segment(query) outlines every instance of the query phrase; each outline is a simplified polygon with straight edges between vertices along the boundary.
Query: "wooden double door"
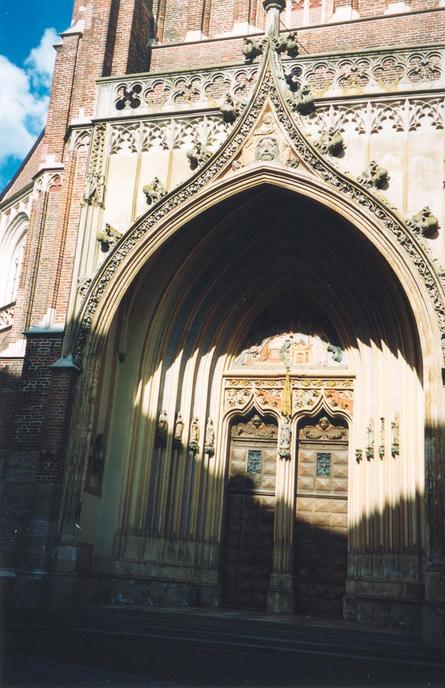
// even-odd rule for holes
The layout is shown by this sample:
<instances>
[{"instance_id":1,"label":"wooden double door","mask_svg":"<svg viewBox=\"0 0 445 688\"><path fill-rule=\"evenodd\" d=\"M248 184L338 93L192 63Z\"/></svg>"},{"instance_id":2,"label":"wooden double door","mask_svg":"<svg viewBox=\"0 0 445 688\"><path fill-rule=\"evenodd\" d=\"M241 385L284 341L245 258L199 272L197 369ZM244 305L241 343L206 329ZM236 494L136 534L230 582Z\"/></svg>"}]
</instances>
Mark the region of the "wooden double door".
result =
<instances>
[{"instance_id":1,"label":"wooden double door","mask_svg":"<svg viewBox=\"0 0 445 688\"><path fill-rule=\"evenodd\" d=\"M301 424L298 434L297 454L293 573L295 581L296 611L324 615L341 615L346 575L347 537L348 433L346 425L339 421L322 417ZM222 559L223 603L225 607L256 609L266 609L273 559L274 527L276 504L276 476L278 429L275 419L254 415L248 419L240 419L231 426Z\"/></svg>"},{"instance_id":2,"label":"wooden double door","mask_svg":"<svg viewBox=\"0 0 445 688\"><path fill-rule=\"evenodd\" d=\"M226 499L224 545L222 573L223 581L223 606L239 608L265 609L272 568L272 560L275 508L275 493L277 450L277 424L273 420L254 415L250 420L242 420L232 425L229 458L229 472Z\"/></svg>"}]
</instances>

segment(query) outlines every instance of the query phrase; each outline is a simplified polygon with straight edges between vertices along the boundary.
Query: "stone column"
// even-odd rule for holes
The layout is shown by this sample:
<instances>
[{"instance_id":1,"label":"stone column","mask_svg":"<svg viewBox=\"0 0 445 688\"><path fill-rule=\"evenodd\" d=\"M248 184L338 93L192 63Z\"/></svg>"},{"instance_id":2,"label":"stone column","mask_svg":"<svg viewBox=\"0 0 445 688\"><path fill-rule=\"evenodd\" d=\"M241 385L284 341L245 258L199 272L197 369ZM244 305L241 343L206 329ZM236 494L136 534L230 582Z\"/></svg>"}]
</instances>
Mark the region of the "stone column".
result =
<instances>
[{"instance_id":1,"label":"stone column","mask_svg":"<svg viewBox=\"0 0 445 688\"><path fill-rule=\"evenodd\" d=\"M294 611L295 602L294 597L292 551L292 547L294 520L294 508L295 498L294 494L295 476L295 451L293 447L291 428L291 393L290 380L286 376L282 396L282 415L279 426L277 460L276 485L276 498L273 557L273 567L267 601L267 606L270 611L288 613Z\"/></svg>"},{"instance_id":2,"label":"stone column","mask_svg":"<svg viewBox=\"0 0 445 688\"><path fill-rule=\"evenodd\" d=\"M278 35L280 26L280 14L285 8L286 4L286 0L263 0L263 6L266 12L266 18L265 31L266 35L272 37Z\"/></svg>"}]
</instances>

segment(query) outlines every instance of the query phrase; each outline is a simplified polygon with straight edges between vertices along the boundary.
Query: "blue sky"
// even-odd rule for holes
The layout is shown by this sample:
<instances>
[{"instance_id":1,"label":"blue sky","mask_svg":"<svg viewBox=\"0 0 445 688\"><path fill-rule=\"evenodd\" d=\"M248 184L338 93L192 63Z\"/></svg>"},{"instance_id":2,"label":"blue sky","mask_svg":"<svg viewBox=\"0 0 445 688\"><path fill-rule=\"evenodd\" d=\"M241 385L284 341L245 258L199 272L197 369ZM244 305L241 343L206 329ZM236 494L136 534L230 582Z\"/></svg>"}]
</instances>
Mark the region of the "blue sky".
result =
<instances>
[{"instance_id":1,"label":"blue sky","mask_svg":"<svg viewBox=\"0 0 445 688\"><path fill-rule=\"evenodd\" d=\"M57 38L57 34L69 26L71 19L73 0L0 0L0 189L4 187L13 175L44 125L53 65L54 53L52 45Z\"/></svg>"}]
</instances>

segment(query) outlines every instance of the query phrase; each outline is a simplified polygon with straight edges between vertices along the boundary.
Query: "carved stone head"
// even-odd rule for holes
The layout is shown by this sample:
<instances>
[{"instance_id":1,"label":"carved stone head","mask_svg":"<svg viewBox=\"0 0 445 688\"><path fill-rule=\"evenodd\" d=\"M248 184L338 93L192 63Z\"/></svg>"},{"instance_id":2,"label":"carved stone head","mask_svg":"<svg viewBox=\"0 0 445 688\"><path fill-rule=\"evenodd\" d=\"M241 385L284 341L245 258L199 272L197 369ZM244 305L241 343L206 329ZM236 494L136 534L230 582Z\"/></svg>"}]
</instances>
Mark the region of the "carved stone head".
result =
<instances>
[{"instance_id":1,"label":"carved stone head","mask_svg":"<svg viewBox=\"0 0 445 688\"><path fill-rule=\"evenodd\" d=\"M269 136L264 136L259 142L257 146L256 153L256 161L272 161L278 159L278 143L276 139Z\"/></svg>"},{"instance_id":2,"label":"carved stone head","mask_svg":"<svg viewBox=\"0 0 445 688\"><path fill-rule=\"evenodd\" d=\"M319 422L319 426L324 432L330 425L330 423L327 417L322 417Z\"/></svg>"}]
</instances>

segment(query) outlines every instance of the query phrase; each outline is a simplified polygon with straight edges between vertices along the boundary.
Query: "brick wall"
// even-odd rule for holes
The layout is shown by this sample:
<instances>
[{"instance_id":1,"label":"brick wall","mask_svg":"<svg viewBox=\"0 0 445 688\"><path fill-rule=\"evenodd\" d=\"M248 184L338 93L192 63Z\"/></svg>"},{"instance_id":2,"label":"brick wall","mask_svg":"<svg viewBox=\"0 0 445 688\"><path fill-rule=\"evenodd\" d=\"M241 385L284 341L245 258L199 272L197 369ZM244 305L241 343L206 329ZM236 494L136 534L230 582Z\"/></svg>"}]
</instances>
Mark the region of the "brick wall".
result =
<instances>
[{"instance_id":1,"label":"brick wall","mask_svg":"<svg viewBox=\"0 0 445 688\"><path fill-rule=\"evenodd\" d=\"M26 356L22 372L18 361L3 362L3 381L0 404L10 403L11 412L2 416L7 425L6 433L8 453L4 459L0 485L3 506L0 516L0 527L5 543L2 554L2 565L7 566L18 566L32 569L47 564L51 549L51 540L54 536L62 482L67 416L69 412L70 371L49 368L60 356L62 348L62 335L28 336Z\"/></svg>"},{"instance_id":2,"label":"brick wall","mask_svg":"<svg viewBox=\"0 0 445 688\"><path fill-rule=\"evenodd\" d=\"M445 31L445 10L430 13L399 15L394 16L390 15L372 20L350 22L320 27L301 29L298 34L299 40L308 54L347 52L382 48L382 36L388 36L385 46L399 47L434 44L442 42ZM186 67L197 68L216 65L223 63L228 64L242 61L242 38L230 38L218 41L205 41L179 46L157 46L152 49L151 72L172 71Z\"/></svg>"}]
</instances>

